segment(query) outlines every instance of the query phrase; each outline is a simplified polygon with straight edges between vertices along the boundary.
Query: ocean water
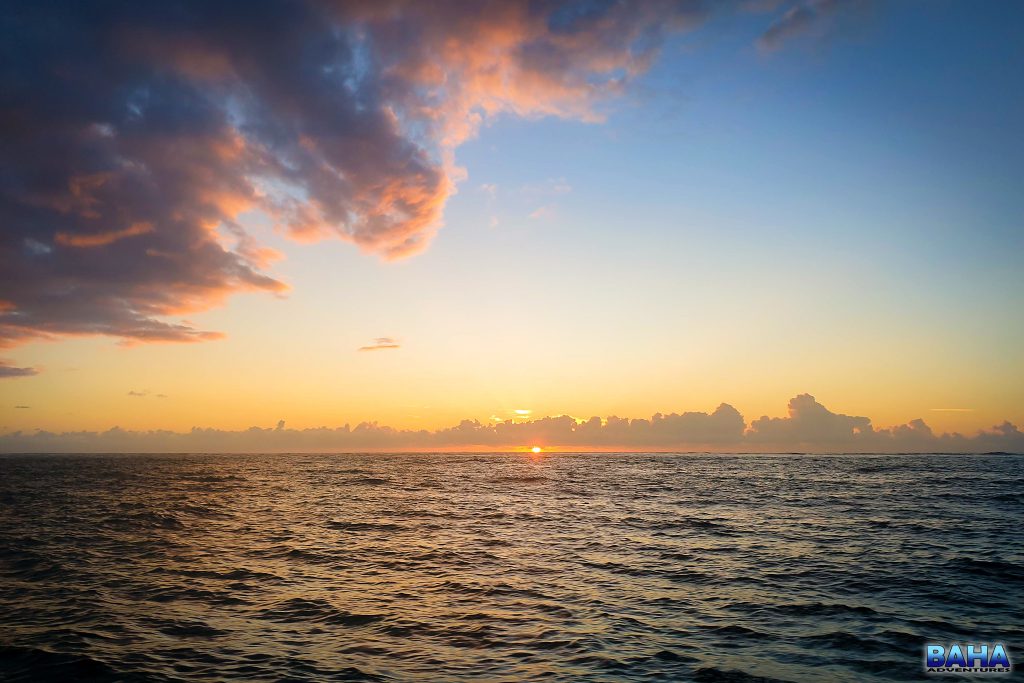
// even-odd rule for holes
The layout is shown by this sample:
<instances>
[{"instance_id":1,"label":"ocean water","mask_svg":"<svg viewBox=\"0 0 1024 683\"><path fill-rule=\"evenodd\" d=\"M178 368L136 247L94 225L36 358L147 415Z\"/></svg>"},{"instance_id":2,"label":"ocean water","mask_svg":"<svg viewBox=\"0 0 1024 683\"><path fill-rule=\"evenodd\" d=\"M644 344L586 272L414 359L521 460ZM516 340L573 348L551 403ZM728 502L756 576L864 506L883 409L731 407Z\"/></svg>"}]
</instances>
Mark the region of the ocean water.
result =
<instances>
[{"instance_id":1,"label":"ocean water","mask_svg":"<svg viewBox=\"0 0 1024 683\"><path fill-rule=\"evenodd\" d=\"M1024 458L1013 456L758 456L634 454L544 455L397 454L393 455L238 455L0 456L0 680L308 681L855 681L924 679L921 650L928 641L1003 641L1017 667L1024 666Z\"/></svg>"}]
</instances>

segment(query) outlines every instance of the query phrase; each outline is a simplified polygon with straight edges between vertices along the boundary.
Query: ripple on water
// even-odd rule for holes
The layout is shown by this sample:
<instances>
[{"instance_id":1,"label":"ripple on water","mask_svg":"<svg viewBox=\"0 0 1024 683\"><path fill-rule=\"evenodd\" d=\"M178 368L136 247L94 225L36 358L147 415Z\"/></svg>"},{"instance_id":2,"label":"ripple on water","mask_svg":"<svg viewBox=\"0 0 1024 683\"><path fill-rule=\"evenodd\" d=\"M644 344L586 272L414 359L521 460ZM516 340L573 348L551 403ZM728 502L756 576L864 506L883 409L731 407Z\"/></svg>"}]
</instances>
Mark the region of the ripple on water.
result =
<instances>
[{"instance_id":1,"label":"ripple on water","mask_svg":"<svg viewBox=\"0 0 1024 683\"><path fill-rule=\"evenodd\" d=\"M270 455L0 456L0 681L340 680L615 681L889 681L921 678L921 648L927 640L1001 640L1012 653L1024 653L1024 629L1017 606L1024 603L1024 458L1009 456L844 456L840 457L651 455Z\"/></svg>"}]
</instances>

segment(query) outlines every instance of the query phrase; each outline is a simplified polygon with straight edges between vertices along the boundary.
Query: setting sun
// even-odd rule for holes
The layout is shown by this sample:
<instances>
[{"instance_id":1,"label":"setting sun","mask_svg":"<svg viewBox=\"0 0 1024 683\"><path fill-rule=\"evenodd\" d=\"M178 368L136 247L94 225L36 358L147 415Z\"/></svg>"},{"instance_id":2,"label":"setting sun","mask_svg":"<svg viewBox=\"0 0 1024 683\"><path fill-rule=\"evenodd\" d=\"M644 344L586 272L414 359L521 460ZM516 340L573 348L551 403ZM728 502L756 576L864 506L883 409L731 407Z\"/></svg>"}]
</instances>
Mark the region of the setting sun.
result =
<instances>
[{"instance_id":1,"label":"setting sun","mask_svg":"<svg viewBox=\"0 0 1024 683\"><path fill-rule=\"evenodd\" d=\"M535 446L531 448L532 453L536 454L542 452L541 448L537 446Z\"/></svg>"}]
</instances>

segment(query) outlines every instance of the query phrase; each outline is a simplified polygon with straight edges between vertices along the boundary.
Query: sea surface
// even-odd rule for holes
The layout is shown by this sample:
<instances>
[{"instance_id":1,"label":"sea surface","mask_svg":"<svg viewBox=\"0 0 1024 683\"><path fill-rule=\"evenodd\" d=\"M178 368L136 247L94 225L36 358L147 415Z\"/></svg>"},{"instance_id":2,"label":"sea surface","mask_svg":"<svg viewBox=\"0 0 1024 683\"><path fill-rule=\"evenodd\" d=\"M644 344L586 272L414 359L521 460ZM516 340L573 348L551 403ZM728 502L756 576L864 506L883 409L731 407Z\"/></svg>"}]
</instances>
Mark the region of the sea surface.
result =
<instances>
[{"instance_id":1,"label":"sea surface","mask_svg":"<svg viewBox=\"0 0 1024 683\"><path fill-rule=\"evenodd\" d=\"M1024 667L1024 458L1016 456L868 456L600 454L457 454L291 455L99 455L0 456L0 681L177 681L868 681L922 679L925 642L1004 641L1016 667Z\"/></svg>"}]
</instances>

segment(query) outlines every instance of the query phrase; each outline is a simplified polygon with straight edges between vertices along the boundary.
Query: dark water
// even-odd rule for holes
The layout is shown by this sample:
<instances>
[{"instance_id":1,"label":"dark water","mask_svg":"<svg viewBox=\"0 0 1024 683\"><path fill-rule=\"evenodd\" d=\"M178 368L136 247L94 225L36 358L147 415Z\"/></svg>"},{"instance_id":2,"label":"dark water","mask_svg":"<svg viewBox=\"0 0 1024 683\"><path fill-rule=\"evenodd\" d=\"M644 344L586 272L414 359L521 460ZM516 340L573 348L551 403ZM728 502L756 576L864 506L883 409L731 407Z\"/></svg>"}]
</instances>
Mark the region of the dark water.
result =
<instances>
[{"instance_id":1,"label":"dark water","mask_svg":"<svg viewBox=\"0 0 1024 683\"><path fill-rule=\"evenodd\" d=\"M486 455L0 456L0 680L273 680L844 681L921 679L925 641L1004 641L1017 666L1024 658L1024 458L1005 456L859 456Z\"/></svg>"}]
</instances>

